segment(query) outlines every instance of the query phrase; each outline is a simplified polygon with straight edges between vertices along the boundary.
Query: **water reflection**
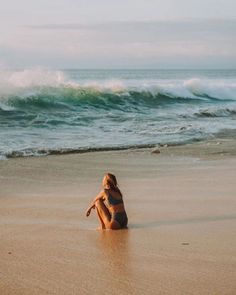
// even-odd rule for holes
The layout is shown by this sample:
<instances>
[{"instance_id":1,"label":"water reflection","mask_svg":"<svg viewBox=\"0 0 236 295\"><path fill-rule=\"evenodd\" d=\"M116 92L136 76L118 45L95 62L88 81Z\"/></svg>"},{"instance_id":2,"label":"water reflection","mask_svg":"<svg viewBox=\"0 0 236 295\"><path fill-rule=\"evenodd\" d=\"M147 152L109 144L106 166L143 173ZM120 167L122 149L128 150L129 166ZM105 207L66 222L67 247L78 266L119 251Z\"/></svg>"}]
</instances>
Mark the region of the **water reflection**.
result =
<instances>
[{"instance_id":1,"label":"water reflection","mask_svg":"<svg viewBox=\"0 0 236 295\"><path fill-rule=\"evenodd\" d=\"M131 230L141 228L151 228L163 226L187 224L200 223L212 222L217 221L232 220L236 219L236 215L234 214L230 214L230 215L210 216L205 216L193 217L184 219L168 220L162 220L152 221L140 223L129 224L129 226Z\"/></svg>"},{"instance_id":2,"label":"water reflection","mask_svg":"<svg viewBox=\"0 0 236 295\"><path fill-rule=\"evenodd\" d=\"M115 290L124 291L130 290L131 286L131 274L132 276L130 261L130 230L120 230L118 231L101 231L98 236L97 241L98 247L101 254L101 259L104 265L103 270L106 274L109 279L109 287Z\"/></svg>"}]
</instances>

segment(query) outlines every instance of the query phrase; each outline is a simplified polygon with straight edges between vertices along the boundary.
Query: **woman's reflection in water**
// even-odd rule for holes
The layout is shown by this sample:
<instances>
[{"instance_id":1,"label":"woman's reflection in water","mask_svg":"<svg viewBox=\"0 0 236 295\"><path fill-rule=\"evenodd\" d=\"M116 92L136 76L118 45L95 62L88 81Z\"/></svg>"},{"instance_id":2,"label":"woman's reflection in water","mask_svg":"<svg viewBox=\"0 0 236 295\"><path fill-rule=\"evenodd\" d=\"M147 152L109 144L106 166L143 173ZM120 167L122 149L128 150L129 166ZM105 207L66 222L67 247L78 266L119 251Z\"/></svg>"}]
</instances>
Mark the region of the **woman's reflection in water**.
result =
<instances>
[{"instance_id":1,"label":"woman's reflection in water","mask_svg":"<svg viewBox=\"0 0 236 295\"><path fill-rule=\"evenodd\" d=\"M111 291L124 291L128 294L131 287L130 283L131 279L130 254L130 250L129 239L130 231L127 229L117 231L103 231L99 232L98 238L97 243L98 241L99 252L101 256L99 260L101 261L102 269L105 278L107 278L109 286L111 293L114 293Z\"/></svg>"}]
</instances>

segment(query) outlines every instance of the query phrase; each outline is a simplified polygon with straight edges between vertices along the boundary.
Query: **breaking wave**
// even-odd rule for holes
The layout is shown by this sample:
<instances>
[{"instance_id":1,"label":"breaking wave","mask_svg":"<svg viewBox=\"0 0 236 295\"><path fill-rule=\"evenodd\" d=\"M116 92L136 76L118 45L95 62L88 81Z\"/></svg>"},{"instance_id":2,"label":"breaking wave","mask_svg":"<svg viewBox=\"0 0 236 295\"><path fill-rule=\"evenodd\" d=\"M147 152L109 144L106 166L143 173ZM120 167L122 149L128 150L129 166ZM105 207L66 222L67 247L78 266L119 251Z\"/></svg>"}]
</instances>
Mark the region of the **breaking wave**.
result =
<instances>
[{"instance_id":1,"label":"breaking wave","mask_svg":"<svg viewBox=\"0 0 236 295\"><path fill-rule=\"evenodd\" d=\"M147 81L131 81L134 83L127 83L127 81L118 80L92 81L74 81L61 71L48 71L39 69L0 73L0 107L2 111L11 111L15 109L25 109L34 107L41 108L73 108L73 106L80 106L108 108L126 108L128 106L146 106L154 107L161 104L188 103L198 102L213 100L217 100L232 101L236 100L236 83L232 82L215 81L211 81L196 79L190 79L182 81Z\"/></svg>"}]
</instances>

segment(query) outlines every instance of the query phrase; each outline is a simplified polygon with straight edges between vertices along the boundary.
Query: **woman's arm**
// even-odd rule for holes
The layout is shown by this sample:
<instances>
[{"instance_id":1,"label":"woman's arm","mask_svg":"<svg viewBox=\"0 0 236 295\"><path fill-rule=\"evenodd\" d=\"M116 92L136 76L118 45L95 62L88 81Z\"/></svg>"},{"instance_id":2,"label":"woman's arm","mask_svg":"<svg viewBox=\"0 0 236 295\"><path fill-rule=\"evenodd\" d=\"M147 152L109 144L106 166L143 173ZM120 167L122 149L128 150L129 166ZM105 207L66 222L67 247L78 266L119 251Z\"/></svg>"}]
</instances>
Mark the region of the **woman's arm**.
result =
<instances>
[{"instance_id":1,"label":"woman's arm","mask_svg":"<svg viewBox=\"0 0 236 295\"><path fill-rule=\"evenodd\" d=\"M100 199L102 200L106 199L104 197L104 191L101 191L92 202L91 206L87 209L86 214L87 218L89 216L92 209L95 209L95 202Z\"/></svg>"}]
</instances>

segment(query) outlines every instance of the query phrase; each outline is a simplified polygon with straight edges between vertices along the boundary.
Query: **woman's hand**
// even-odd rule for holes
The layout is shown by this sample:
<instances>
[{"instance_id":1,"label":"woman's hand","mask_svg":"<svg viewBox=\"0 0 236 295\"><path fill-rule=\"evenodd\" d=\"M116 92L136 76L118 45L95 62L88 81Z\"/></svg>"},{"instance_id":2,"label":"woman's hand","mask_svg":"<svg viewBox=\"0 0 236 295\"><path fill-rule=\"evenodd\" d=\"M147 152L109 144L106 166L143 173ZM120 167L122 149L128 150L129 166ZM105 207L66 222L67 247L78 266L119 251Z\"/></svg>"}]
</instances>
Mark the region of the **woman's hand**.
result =
<instances>
[{"instance_id":1,"label":"woman's hand","mask_svg":"<svg viewBox=\"0 0 236 295\"><path fill-rule=\"evenodd\" d=\"M87 218L90 214L91 212L91 210L95 208L95 205L93 205L87 209L86 214Z\"/></svg>"},{"instance_id":2,"label":"woman's hand","mask_svg":"<svg viewBox=\"0 0 236 295\"><path fill-rule=\"evenodd\" d=\"M87 208L86 215L88 218L91 212L91 208L89 208L88 210Z\"/></svg>"},{"instance_id":3,"label":"woman's hand","mask_svg":"<svg viewBox=\"0 0 236 295\"><path fill-rule=\"evenodd\" d=\"M104 191L102 190L96 197L92 203L92 205L87 209L86 214L87 218L90 214L92 209L95 209L95 203L96 201L101 199L102 201L104 198Z\"/></svg>"},{"instance_id":4,"label":"woman's hand","mask_svg":"<svg viewBox=\"0 0 236 295\"><path fill-rule=\"evenodd\" d=\"M92 207L88 208L86 212L86 216L89 217L90 213L91 213Z\"/></svg>"}]
</instances>

